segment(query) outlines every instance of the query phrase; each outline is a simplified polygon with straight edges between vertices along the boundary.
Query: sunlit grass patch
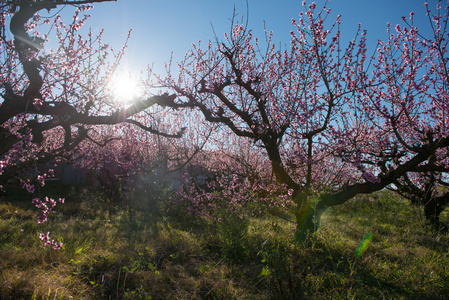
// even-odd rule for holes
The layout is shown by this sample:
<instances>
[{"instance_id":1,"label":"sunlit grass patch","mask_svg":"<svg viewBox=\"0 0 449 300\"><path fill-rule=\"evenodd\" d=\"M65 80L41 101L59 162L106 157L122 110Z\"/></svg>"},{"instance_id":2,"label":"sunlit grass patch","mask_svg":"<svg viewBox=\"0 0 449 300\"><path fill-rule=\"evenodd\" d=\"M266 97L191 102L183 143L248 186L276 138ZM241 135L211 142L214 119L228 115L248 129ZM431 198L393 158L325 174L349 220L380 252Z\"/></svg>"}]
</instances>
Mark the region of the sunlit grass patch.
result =
<instances>
[{"instance_id":1,"label":"sunlit grass patch","mask_svg":"<svg viewBox=\"0 0 449 300\"><path fill-rule=\"evenodd\" d=\"M326 213L325 219L327 224L326 229L318 232L319 239L348 253L355 250L354 244L347 240L362 242L365 234L371 234L372 238L365 253L359 258L352 258L354 269L359 276L375 283L388 294L398 298L407 299L411 297L416 297L426 299L444 299L449 291L448 271L449 257L447 250L449 246L449 236L431 231L417 210L404 200L386 193L373 202L369 197L351 201ZM346 243L347 249L343 250Z\"/></svg>"},{"instance_id":2,"label":"sunlit grass patch","mask_svg":"<svg viewBox=\"0 0 449 300\"><path fill-rule=\"evenodd\" d=\"M100 201L96 203L84 203L82 199L72 198L71 213L66 213L64 208L55 211L50 221L43 226L35 222L36 211L24 202L0 203L0 293L4 299L162 299L172 298L191 299L393 299L444 299L449 293L449 236L430 231L416 209L403 200L387 193L372 201L367 197L353 200L339 207L332 208L323 215L321 227L308 244L301 245L293 242L295 224L269 215L238 218L226 215L221 222L191 216L181 211L167 213L163 205L158 206L159 211L142 209L134 210L119 204L109 214L108 205L98 191L81 193L89 201ZM49 231L64 242L63 250L57 251L43 247L36 234L44 230Z\"/></svg>"}]
</instances>

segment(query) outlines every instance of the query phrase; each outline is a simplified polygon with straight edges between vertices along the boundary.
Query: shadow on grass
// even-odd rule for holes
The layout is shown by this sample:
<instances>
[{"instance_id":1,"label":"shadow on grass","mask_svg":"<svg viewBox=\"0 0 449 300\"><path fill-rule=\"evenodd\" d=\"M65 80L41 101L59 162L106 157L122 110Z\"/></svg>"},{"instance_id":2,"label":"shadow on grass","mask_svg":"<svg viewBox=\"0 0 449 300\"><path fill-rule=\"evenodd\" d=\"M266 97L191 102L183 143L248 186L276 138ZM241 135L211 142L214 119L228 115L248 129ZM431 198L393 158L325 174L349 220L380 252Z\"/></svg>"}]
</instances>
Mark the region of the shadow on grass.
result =
<instances>
[{"instance_id":1,"label":"shadow on grass","mask_svg":"<svg viewBox=\"0 0 449 300\"><path fill-rule=\"evenodd\" d=\"M331 210L327 215L323 226L308 246L292 244L294 225L268 216L253 218L234 219L229 216L220 222L190 216L183 208L174 209L161 199L137 206L114 203L114 209L101 192L89 189L68 188L67 203L57 209L51 220L42 228L34 222L36 212L28 199L4 199L0 205L0 295L5 299L55 298L63 299L234 299L444 299L449 293L449 259L447 255L448 237L432 233L412 219L413 209L397 199L381 198L381 206L365 199ZM45 248L36 237L44 228L64 239L64 249L58 252ZM356 257L355 252L368 231L373 236L365 252Z\"/></svg>"}]
</instances>

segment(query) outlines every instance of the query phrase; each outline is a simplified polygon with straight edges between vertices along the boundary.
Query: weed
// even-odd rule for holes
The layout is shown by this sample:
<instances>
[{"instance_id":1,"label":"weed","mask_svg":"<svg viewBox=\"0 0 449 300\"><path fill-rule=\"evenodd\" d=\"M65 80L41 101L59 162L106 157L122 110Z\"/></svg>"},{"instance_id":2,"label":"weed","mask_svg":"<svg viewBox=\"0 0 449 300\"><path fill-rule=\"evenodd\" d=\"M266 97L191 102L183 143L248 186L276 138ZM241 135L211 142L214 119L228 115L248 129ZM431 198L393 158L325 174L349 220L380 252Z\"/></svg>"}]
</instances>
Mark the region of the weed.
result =
<instances>
[{"instance_id":1,"label":"weed","mask_svg":"<svg viewBox=\"0 0 449 300\"><path fill-rule=\"evenodd\" d=\"M248 219L237 216L231 214L221 213L221 221L217 225L217 229L221 251L223 255L232 260L242 261L248 257L248 251L247 246L248 242L247 238L247 234L249 223Z\"/></svg>"}]
</instances>

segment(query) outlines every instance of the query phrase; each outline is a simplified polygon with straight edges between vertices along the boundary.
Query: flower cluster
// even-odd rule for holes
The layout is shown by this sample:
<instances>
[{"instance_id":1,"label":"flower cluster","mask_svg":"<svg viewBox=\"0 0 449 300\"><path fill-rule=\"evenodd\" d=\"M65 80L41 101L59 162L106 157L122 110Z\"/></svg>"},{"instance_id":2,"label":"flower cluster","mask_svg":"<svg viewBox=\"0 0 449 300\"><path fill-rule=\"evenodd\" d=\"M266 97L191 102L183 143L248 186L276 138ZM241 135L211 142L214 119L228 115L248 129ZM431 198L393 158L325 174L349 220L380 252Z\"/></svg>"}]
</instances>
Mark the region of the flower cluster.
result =
<instances>
[{"instance_id":1,"label":"flower cluster","mask_svg":"<svg viewBox=\"0 0 449 300\"><path fill-rule=\"evenodd\" d=\"M64 198L59 198L56 202L53 198L46 197L42 200L39 199L41 198L33 198L32 203L38 208L42 209L42 214L38 219L38 223L43 223L47 221L48 214L51 212L52 208L56 206L57 202L64 203Z\"/></svg>"},{"instance_id":2,"label":"flower cluster","mask_svg":"<svg viewBox=\"0 0 449 300\"><path fill-rule=\"evenodd\" d=\"M43 241L44 245L48 247L52 247L55 250L60 250L62 247L62 242L57 242L51 239L49 235L51 233L47 232L47 234L40 233L39 236L39 238Z\"/></svg>"}]
</instances>

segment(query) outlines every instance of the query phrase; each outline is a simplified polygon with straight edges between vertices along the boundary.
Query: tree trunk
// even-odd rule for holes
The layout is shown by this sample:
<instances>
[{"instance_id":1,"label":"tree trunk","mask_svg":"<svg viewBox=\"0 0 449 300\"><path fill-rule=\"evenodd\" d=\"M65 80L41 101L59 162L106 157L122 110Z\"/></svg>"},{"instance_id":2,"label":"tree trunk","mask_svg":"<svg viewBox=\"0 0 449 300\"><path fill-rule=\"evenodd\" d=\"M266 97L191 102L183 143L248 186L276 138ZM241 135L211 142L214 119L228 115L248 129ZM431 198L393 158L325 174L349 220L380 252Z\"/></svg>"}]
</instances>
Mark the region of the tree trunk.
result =
<instances>
[{"instance_id":1,"label":"tree trunk","mask_svg":"<svg viewBox=\"0 0 449 300\"><path fill-rule=\"evenodd\" d=\"M445 195L440 197L433 197L424 203L424 212L426 220L430 223L435 230L442 231L448 231L448 226L439 220L440 215L447 205L449 201L449 195Z\"/></svg>"},{"instance_id":2,"label":"tree trunk","mask_svg":"<svg viewBox=\"0 0 449 300\"><path fill-rule=\"evenodd\" d=\"M320 225L320 220L322 215L329 207L343 204L354 197L359 194L368 194L382 189L390 182L386 180L384 182L374 183L361 183L346 187L339 191L335 192L328 192L320 195L315 207L308 206L307 210L304 208L299 211L300 213L295 215L298 223L295 237L297 242L305 242L311 234L317 231Z\"/></svg>"}]
</instances>

